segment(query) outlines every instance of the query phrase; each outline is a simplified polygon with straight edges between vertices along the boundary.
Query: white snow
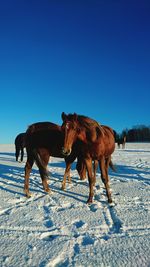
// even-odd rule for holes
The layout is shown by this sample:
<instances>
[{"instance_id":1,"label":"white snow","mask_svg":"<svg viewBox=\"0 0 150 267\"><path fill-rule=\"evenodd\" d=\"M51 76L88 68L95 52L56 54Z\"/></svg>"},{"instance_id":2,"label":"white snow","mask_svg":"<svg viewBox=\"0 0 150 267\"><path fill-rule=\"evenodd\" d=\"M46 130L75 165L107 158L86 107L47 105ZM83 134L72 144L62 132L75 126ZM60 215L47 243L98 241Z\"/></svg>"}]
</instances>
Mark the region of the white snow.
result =
<instances>
[{"instance_id":1,"label":"white snow","mask_svg":"<svg viewBox=\"0 0 150 267\"><path fill-rule=\"evenodd\" d=\"M24 169L26 158L25 156L23 164L15 161L14 150L14 145L0 145L0 266L5 267L18 267L22 266L39 267L56 267L74 266L79 267L83 266L116 267L138 267L150 266L150 143L132 144L127 143L125 149L116 149L113 155L113 161L117 169L116 173L110 170L110 180L114 205L112 206L108 205L105 190L101 181L98 169L94 203L89 206L86 203L89 191L88 185L88 181L80 181L75 168L75 162L72 166L72 185L67 184L66 192L61 190L61 182L63 177L65 165L63 159L56 158L52 158L49 164L50 176L49 185L53 192L51 195L45 194L42 187L40 178L37 167L34 165L30 178L30 190L32 193L32 197L28 199L24 196L23 190L24 182Z\"/></svg>"}]
</instances>

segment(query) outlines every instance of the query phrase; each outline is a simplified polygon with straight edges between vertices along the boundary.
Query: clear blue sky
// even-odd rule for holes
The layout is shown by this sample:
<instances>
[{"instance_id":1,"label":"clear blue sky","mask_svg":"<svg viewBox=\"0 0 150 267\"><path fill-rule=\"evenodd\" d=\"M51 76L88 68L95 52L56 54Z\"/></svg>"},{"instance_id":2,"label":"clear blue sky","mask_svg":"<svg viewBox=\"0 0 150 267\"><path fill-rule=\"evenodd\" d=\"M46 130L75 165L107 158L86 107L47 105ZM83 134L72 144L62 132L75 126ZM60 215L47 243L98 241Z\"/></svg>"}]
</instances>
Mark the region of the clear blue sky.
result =
<instances>
[{"instance_id":1,"label":"clear blue sky","mask_svg":"<svg viewBox=\"0 0 150 267\"><path fill-rule=\"evenodd\" d=\"M13 143L16 135L26 130L29 124L40 121L50 121L58 124L62 124L61 117L62 111L69 113L75 112L95 119L99 122L110 126L119 132L126 128L131 128L135 125L141 124L150 125L150 1L140 0L67 0L5 0L0 2L0 117L0 143Z\"/></svg>"}]
</instances>

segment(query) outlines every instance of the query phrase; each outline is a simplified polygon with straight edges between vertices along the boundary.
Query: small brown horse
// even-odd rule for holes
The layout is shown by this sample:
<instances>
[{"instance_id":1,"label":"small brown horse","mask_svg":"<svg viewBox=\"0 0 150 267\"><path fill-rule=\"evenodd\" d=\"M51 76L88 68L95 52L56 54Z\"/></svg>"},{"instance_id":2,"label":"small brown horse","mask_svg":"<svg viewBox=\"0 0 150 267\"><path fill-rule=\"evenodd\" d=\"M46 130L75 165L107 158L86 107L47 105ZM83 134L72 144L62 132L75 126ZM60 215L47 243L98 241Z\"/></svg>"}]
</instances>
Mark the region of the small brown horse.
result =
<instances>
[{"instance_id":1,"label":"small brown horse","mask_svg":"<svg viewBox=\"0 0 150 267\"><path fill-rule=\"evenodd\" d=\"M102 180L105 186L108 199L108 202L111 203L112 201L109 183L108 169L111 162L111 156L114 151L115 147L115 143L114 134L113 130L107 126L101 126L94 120L90 118L83 116L75 114L76 113L67 115L63 112L62 115L63 124L62 125L62 129L64 132L65 136L63 150L64 155L70 155L74 143L77 139L81 140L82 144L82 157L84 158L87 169L88 174L89 186L89 197L87 203L92 203L93 199L94 193L93 187L95 183L95 178L92 171L92 160L98 160L101 173Z\"/></svg>"},{"instance_id":2,"label":"small brown horse","mask_svg":"<svg viewBox=\"0 0 150 267\"><path fill-rule=\"evenodd\" d=\"M76 158L78 159L76 168L77 168L79 174L81 179L84 179L86 175L86 167L81 157L80 153L80 141L76 142L73 147L72 152L69 156L64 156L62 153L62 148L64 141L64 135L62 131L60 126L50 122L41 122L33 124L27 129L26 134L26 141L27 161L25 167L25 178L24 191L27 197L30 197L29 186L29 178L32 167L35 161L39 169L40 174L42 181L43 187L46 192L50 192L47 181L48 179L48 174L47 167L49 160L50 156L56 157L65 158L66 166L64 177L62 184L62 189L65 189L66 181L67 176L70 183L71 180L70 175L70 171L71 165Z\"/></svg>"},{"instance_id":3,"label":"small brown horse","mask_svg":"<svg viewBox=\"0 0 150 267\"><path fill-rule=\"evenodd\" d=\"M15 153L16 161L18 161L19 155L21 151L21 153L20 161L21 161L22 163L24 155L25 141L25 133L21 133L17 135L15 139Z\"/></svg>"}]
</instances>

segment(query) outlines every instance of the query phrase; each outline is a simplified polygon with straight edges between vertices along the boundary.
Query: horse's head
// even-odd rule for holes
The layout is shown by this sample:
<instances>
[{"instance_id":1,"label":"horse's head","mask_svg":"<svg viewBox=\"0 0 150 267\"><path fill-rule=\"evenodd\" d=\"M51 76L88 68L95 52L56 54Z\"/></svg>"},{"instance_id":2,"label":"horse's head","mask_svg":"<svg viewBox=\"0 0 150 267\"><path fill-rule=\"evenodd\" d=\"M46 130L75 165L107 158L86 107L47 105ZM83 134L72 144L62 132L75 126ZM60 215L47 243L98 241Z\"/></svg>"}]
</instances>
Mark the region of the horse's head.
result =
<instances>
[{"instance_id":1,"label":"horse's head","mask_svg":"<svg viewBox=\"0 0 150 267\"><path fill-rule=\"evenodd\" d=\"M63 112L62 115L63 124L62 124L61 128L64 133L64 145L62 149L62 152L64 156L69 156L71 154L72 148L72 147L78 136L80 131L78 124L78 117L76 113L67 115Z\"/></svg>"}]
</instances>

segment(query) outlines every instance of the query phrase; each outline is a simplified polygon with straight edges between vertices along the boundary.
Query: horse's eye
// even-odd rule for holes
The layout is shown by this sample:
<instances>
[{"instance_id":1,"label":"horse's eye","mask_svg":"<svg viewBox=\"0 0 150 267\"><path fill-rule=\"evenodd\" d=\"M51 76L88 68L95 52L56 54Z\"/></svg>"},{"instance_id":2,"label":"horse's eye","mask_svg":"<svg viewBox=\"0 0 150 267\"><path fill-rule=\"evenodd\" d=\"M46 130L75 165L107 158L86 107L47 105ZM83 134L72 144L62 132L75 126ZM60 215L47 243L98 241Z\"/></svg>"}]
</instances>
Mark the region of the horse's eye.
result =
<instances>
[{"instance_id":1,"label":"horse's eye","mask_svg":"<svg viewBox=\"0 0 150 267\"><path fill-rule=\"evenodd\" d=\"M77 126L75 125L71 127L73 128L72 129L75 131L77 131Z\"/></svg>"},{"instance_id":2,"label":"horse's eye","mask_svg":"<svg viewBox=\"0 0 150 267\"><path fill-rule=\"evenodd\" d=\"M77 128L77 133L80 134L80 128Z\"/></svg>"}]
</instances>

